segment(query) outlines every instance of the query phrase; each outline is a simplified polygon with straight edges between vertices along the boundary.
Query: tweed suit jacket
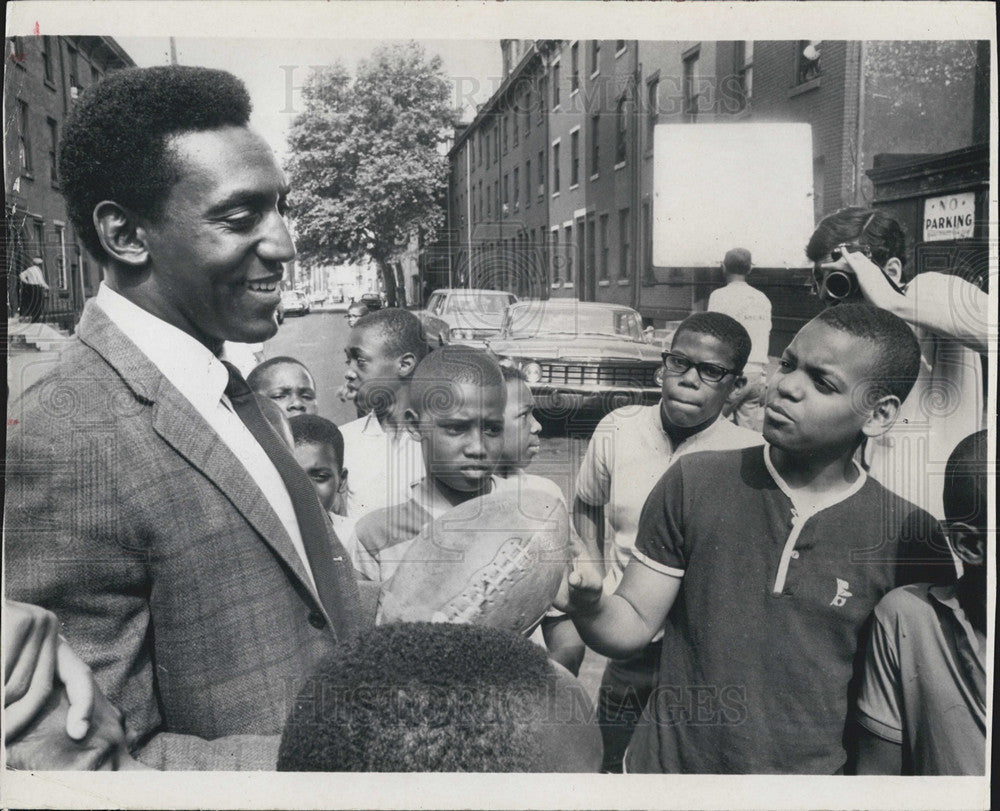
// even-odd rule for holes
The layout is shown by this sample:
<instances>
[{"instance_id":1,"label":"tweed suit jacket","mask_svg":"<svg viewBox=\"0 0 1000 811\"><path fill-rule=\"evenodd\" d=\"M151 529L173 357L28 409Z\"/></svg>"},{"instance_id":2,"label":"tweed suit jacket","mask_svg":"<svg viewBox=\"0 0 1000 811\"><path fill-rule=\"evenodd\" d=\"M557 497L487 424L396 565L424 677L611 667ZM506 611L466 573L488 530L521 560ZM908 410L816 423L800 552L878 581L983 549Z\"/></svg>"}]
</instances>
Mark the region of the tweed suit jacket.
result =
<instances>
[{"instance_id":1,"label":"tweed suit jacket","mask_svg":"<svg viewBox=\"0 0 1000 811\"><path fill-rule=\"evenodd\" d=\"M320 658L332 654L340 637L358 632L361 622L354 571L331 526L330 533L343 616L329 618L310 586L303 563L285 529L251 476L193 407L98 307L88 302L75 338L54 367L7 410L18 423L8 428L5 532L8 597L48 607L61 619L63 635L93 669L100 687L125 714L128 733L136 736L139 759L159 768L216 769L274 769L278 738L295 694Z\"/></svg>"}]
</instances>

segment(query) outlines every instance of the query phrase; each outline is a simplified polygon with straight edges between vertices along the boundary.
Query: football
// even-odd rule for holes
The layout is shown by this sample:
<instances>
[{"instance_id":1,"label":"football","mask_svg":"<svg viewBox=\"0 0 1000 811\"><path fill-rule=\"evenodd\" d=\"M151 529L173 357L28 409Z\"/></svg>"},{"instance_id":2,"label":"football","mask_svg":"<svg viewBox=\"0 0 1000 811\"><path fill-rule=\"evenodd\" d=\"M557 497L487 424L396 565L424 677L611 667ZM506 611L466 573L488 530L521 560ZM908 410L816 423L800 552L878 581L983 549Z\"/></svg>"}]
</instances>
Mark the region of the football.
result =
<instances>
[{"instance_id":1,"label":"football","mask_svg":"<svg viewBox=\"0 0 1000 811\"><path fill-rule=\"evenodd\" d=\"M571 557L570 524L564 501L553 492L529 487L481 496L456 507L429 523L408 549L393 577L383 584L378 615L378 623L422 621L479 624L524 634L536 626L551 606Z\"/></svg>"}]
</instances>

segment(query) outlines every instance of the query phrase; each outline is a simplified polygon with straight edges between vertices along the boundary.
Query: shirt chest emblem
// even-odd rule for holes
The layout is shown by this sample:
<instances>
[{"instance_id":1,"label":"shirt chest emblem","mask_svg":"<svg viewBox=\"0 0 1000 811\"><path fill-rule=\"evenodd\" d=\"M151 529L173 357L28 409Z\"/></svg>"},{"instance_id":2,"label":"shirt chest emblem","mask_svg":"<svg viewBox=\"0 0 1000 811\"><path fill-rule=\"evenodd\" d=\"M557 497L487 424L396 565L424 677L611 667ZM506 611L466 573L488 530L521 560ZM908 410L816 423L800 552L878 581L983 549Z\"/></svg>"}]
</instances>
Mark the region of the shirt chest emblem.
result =
<instances>
[{"instance_id":1,"label":"shirt chest emblem","mask_svg":"<svg viewBox=\"0 0 1000 811\"><path fill-rule=\"evenodd\" d=\"M836 579L837 587L836 594L830 604L831 606L840 607L844 606L849 598L854 595L849 590L850 585L849 582L839 578Z\"/></svg>"}]
</instances>

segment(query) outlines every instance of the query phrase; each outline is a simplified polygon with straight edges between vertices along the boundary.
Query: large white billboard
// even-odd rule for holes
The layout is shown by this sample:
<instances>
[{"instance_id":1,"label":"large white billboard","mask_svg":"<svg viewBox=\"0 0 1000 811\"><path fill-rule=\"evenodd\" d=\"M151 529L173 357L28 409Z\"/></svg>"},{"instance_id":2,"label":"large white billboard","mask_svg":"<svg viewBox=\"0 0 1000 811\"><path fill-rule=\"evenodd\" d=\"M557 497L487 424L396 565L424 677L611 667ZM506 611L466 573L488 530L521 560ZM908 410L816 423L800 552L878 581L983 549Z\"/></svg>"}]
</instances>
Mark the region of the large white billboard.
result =
<instances>
[{"instance_id":1,"label":"large white billboard","mask_svg":"<svg viewBox=\"0 0 1000 811\"><path fill-rule=\"evenodd\" d=\"M718 267L728 249L740 247L750 250L755 266L763 268L802 267L809 265L803 250L814 228L812 135L810 124L790 123L657 124L654 134L653 264L659 267Z\"/></svg>"}]
</instances>

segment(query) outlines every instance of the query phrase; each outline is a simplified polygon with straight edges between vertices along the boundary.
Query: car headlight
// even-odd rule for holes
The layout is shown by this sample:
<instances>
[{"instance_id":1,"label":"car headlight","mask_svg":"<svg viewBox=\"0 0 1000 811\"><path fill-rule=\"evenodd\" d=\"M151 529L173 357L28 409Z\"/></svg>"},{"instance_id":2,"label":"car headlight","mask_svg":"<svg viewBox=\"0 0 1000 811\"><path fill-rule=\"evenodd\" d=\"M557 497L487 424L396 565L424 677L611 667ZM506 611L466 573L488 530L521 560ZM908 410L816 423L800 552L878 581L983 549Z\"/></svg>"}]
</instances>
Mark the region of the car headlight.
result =
<instances>
[{"instance_id":1,"label":"car headlight","mask_svg":"<svg viewBox=\"0 0 1000 811\"><path fill-rule=\"evenodd\" d=\"M664 378L664 368L662 364L657 368L654 374L654 380L657 386L662 386Z\"/></svg>"},{"instance_id":2,"label":"car headlight","mask_svg":"<svg viewBox=\"0 0 1000 811\"><path fill-rule=\"evenodd\" d=\"M472 338L472 334L471 330L463 329L451 329L449 332L449 336L451 340L469 340Z\"/></svg>"},{"instance_id":3,"label":"car headlight","mask_svg":"<svg viewBox=\"0 0 1000 811\"><path fill-rule=\"evenodd\" d=\"M540 381L542 376L541 366L536 362L530 361L522 364L521 369L528 383L535 383Z\"/></svg>"}]
</instances>

